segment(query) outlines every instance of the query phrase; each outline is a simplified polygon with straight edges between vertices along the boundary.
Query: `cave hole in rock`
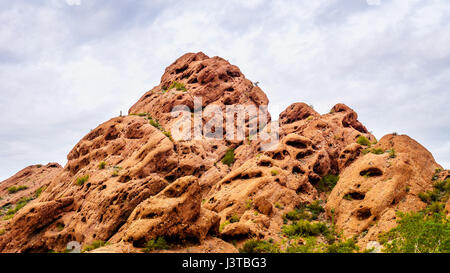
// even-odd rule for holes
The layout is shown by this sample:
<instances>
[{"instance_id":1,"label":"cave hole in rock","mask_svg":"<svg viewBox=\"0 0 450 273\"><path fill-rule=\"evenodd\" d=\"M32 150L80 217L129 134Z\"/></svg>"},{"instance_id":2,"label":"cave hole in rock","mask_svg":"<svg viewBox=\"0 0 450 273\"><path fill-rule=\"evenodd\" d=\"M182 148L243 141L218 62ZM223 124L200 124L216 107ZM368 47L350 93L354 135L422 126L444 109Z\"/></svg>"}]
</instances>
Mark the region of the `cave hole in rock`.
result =
<instances>
[{"instance_id":1,"label":"cave hole in rock","mask_svg":"<svg viewBox=\"0 0 450 273\"><path fill-rule=\"evenodd\" d=\"M362 171L360 173L361 176L369 177L373 177L382 176L383 174L383 173L379 168L371 167L373 168L369 168Z\"/></svg>"},{"instance_id":2,"label":"cave hole in rock","mask_svg":"<svg viewBox=\"0 0 450 273\"><path fill-rule=\"evenodd\" d=\"M372 215L372 214L369 208L364 208L359 210L358 210L356 214L356 216L358 219L359 220L365 220L371 217Z\"/></svg>"},{"instance_id":3,"label":"cave hole in rock","mask_svg":"<svg viewBox=\"0 0 450 273\"><path fill-rule=\"evenodd\" d=\"M303 142L299 140L291 140L286 142L286 145L294 147L299 149L303 149L307 147L307 145Z\"/></svg>"}]
</instances>

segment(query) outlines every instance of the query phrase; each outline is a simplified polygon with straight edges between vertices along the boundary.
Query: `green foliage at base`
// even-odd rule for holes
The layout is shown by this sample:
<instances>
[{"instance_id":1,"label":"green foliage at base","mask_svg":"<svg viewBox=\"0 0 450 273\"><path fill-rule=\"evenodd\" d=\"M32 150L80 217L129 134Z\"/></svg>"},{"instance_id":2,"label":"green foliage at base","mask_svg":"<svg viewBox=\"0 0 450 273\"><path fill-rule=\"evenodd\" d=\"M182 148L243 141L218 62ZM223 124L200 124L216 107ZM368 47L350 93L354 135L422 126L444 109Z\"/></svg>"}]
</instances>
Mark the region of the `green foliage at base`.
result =
<instances>
[{"instance_id":1,"label":"green foliage at base","mask_svg":"<svg viewBox=\"0 0 450 273\"><path fill-rule=\"evenodd\" d=\"M289 237L300 236L302 237L307 236L316 236L322 234L327 234L329 231L327 227L324 223L320 222L310 222L306 220L300 220L288 225L286 225L282 227L282 233L287 236Z\"/></svg>"},{"instance_id":2,"label":"green foliage at base","mask_svg":"<svg viewBox=\"0 0 450 273\"><path fill-rule=\"evenodd\" d=\"M88 252L104 246L108 245L108 243L104 241L99 240L95 240L97 241L92 242L92 244L84 246L82 252Z\"/></svg>"},{"instance_id":3,"label":"green foliage at base","mask_svg":"<svg viewBox=\"0 0 450 273\"><path fill-rule=\"evenodd\" d=\"M144 252L148 253L149 252L157 250L161 250L168 249L169 247L164 237L158 237L156 240L154 239L149 240L146 244L145 247Z\"/></svg>"},{"instance_id":4,"label":"green foliage at base","mask_svg":"<svg viewBox=\"0 0 450 273\"><path fill-rule=\"evenodd\" d=\"M394 253L450 253L450 218L446 216L445 206L450 194L450 179L434 183L433 190L418 195L428 205L425 210L418 212L403 213L399 212L397 221L398 225L390 231L379 236L380 241L384 246L383 252Z\"/></svg>"},{"instance_id":5,"label":"green foliage at base","mask_svg":"<svg viewBox=\"0 0 450 273\"><path fill-rule=\"evenodd\" d=\"M246 242L243 247L239 251L242 253L280 253L280 247L277 245L268 241L252 239Z\"/></svg>"},{"instance_id":6,"label":"green foliage at base","mask_svg":"<svg viewBox=\"0 0 450 273\"><path fill-rule=\"evenodd\" d=\"M398 226L386 233L380 235L380 241L384 246L383 251L389 253L450 253L450 225L449 218L445 216L444 212L428 214L425 212L421 212L417 213L398 213Z\"/></svg>"},{"instance_id":7,"label":"green foliage at base","mask_svg":"<svg viewBox=\"0 0 450 273\"><path fill-rule=\"evenodd\" d=\"M323 207L321 206L321 202L320 200L316 200L310 204L303 204L297 207L295 210L291 211L284 215L285 224L287 220L295 221L300 220L316 220L321 213L325 211Z\"/></svg>"}]
</instances>

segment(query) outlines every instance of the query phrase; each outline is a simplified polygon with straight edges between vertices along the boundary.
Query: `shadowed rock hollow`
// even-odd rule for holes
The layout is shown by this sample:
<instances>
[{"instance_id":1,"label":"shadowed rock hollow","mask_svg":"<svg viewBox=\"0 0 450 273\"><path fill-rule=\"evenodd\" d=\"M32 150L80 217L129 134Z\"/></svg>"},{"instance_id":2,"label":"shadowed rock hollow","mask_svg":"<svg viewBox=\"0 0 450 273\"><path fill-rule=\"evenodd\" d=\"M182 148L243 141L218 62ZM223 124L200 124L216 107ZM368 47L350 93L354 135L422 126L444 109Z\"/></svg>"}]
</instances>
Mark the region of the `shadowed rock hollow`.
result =
<instances>
[{"instance_id":1,"label":"shadowed rock hollow","mask_svg":"<svg viewBox=\"0 0 450 273\"><path fill-rule=\"evenodd\" d=\"M250 124L259 118L250 114L245 118L246 140L209 139L179 141L172 139L169 128L180 119L171 115L171 110L178 105L186 105L192 114L198 109L194 109L194 96L202 99L201 110L215 104L224 112L228 105L267 106L268 100L263 91L244 76L239 68L218 57L210 58L202 53L190 53L182 56L166 69L159 85L146 93L130 108L128 116L114 118L102 124L85 136L69 153L67 165L63 168L56 164L29 167L0 184L0 203L3 217L7 210L16 207L23 198L28 198L26 204L0 222L0 227L5 232L0 237L0 252L34 252L63 251L69 242L76 241L85 246L95 241L108 241L108 245L93 252L140 252L149 240L164 237L171 245L169 252L236 252L237 248L228 242L235 242L238 246L250 238L282 241L281 230L286 221L285 214L301 206L319 200L325 203L326 213L321 214L320 219L335 218L337 227L348 237L366 232L367 236L359 241L364 244L395 225L395 211L418 211L426 206L417 195L431 188L433 183L430 178L439 166L427 150L407 136L387 135L378 142L358 120L356 112L344 104L336 104L329 113L321 115L305 103L294 103L280 114L280 141L272 151L261 151L261 140L251 138ZM319 184L329 175L340 175L340 180L331 192L324 191ZM232 151L234 158L229 162L221 162L227 152ZM367 153L368 145L384 151L378 154ZM20 191L9 193L8 187L28 186ZM206 124L212 116L202 116L201 124ZM270 113L263 111L267 121L271 120ZM386 150L396 150L395 158L390 153ZM444 171L439 174L444 177L448 172Z\"/></svg>"}]
</instances>

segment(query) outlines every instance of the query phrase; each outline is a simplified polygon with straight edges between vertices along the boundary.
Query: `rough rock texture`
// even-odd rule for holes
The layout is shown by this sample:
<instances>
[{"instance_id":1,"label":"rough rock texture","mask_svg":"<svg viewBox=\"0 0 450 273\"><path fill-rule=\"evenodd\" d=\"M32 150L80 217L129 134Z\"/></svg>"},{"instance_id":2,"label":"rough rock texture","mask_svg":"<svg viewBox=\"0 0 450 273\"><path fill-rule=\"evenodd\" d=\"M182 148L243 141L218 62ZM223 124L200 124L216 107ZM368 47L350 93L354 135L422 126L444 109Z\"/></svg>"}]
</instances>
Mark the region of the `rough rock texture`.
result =
<instances>
[{"instance_id":1,"label":"rough rock texture","mask_svg":"<svg viewBox=\"0 0 450 273\"><path fill-rule=\"evenodd\" d=\"M29 167L0 184L2 214L23 197L32 197L27 205L17 211L11 219L0 221L0 252L33 252L64 251L68 242L77 241L85 246L97 241L108 241L107 246L91 251L95 253L114 252L141 252L148 240L164 237L171 247L161 252L238 252L231 242L241 245L249 238L271 239L282 242L281 231L285 214L297 207L318 200L327 201L326 213L347 236L359 235L359 245L376 241L379 233L395 226L395 212L400 211L416 211L426 207L417 195L432 188L432 178L439 166L427 150L407 136L387 135L377 143L375 138L358 119L356 112L344 104L336 104L329 113L321 115L305 103L294 103L279 115L280 140L269 152L262 149L264 141L254 136L249 130L255 121L261 121L254 113L245 118L245 138L227 140L206 138L190 140L173 139L172 126L181 120L181 116L172 116L171 111L174 106L185 105L189 107L188 116L196 118L197 111L216 106L224 112L229 105L267 106L268 99L261 89L244 77L239 68L218 57L210 58L202 53L189 53L184 55L166 69L159 85L148 92L129 110L129 116L113 118L88 133L68 154L68 164L63 168L56 164ZM320 191L319 183L326 175L340 175L340 179L331 193ZM392 153L375 154L356 141L362 136L369 140L373 148L396 151ZM234 150L234 161L223 164L222 160L226 152ZM29 187L25 190L10 194L7 188L22 185ZM213 116L202 116L199 125L209 124ZM194 109L194 97L202 98L201 109ZM449 176L449 171L440 171L438 179L443 180ZM264 109L261 114L268 122L272 118ZM37 188L45 188L40 196L36 195ZM322 213L319 217L324 221L326 215Z\"/></svg>"},{"instance_id":2,"label":"rough rock texture","mask_svg":"<svg viewBox=\"0 0 450 273\"><path fill-rule=\"evenodd\" d=\"M46 165L36 165L30 166L18 172L18 173L4 181L0 182L0 207L4 207L9 205L14 204L21 199L25 197L33 197L38 189L46 187L52 180L63 168L57 163L49 163ZM7 190L11 187L19 187L24 186L28 188L18 191L14 193L11 193Z\"/></svg>"},{"instance_id":3,"label":"rough rock texture","mask_svg":"<svg viewBox=\"0 0 450 273\"><path fill-rule=\"evenodd\" d=\"M319 193L315 187L322 177L328 174L338 174L341 167L350 164L352 160L339 157L348 150L353 151L358 137L362 135L373 141L374 137L366 132L357 120L357 116L354 111L343 105L335 106L330 114L320 115L309 106L302 103L297 103L289 107L280 115L281 125L280 135L282 140L274 150L258 154L248 160L241 166L235 168L211 189L207 196L204 207L217 212L221 218L222 225L226 225L221 232L222 236L229 237L250 237L269 238L279 232L283 224L282 216L287 212L302 204L309 203L319 198ZM240 222L227 224L233 216L238 217ZM253 145L244 145L240 147L247 147ZM356 158L360 153L354 153ZM358 131L354 126L364 132Z\"/></svg>"},{"instance_id":4,"label":"rough rock texture","mask_svg":"<svg viewBox=\"0 0 450 273\"><path fill-rule=\"evenodd\" d=\"M192 176L188 176L179 179L167 187L160 193L142 202L133 212L124 226L122 239L127 242L132 242L134 246L144 246L147 241L161 237L183 239L189 239L193 238L201 242L209 232L216 233L218 229L218 216L213 212L201 208L201 196L197 178Z\"/></svg>"},{"instance_id":5,"label":"rough rock texture","mask_svg":"<svg viewBox=\"0 0 450 273\"><path fill-rule=\"evenodd\" d=\"M367 235L362 238L362 242L377 241L377 236L380 232L387 231L396 225L396 211L418 211L425 208L426 204L421 201L417 194L431 189L433 184L431 178L439 166L434 160L433 156L423 147L415 141L407 136L386 135L374 148L380 148L384 150L395 150L395 157L389 153L377 154L369 153L360 157L342 172L340 180L329 196L326 206L327 213L335 218L337 226L343 230L345 235L349 237L367 231Z\"/></svg>"}]
</instances>

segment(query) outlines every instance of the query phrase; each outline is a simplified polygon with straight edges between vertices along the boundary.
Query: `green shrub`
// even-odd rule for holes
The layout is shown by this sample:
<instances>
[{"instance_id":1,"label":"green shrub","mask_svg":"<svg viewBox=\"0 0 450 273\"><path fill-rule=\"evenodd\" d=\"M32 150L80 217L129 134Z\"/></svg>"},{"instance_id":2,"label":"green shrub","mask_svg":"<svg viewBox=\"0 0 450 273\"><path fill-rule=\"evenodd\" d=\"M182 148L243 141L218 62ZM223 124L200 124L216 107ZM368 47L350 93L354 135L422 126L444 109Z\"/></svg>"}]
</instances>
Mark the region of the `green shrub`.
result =
<instances>
[{"instance_id":1,"label":"green shrub","mask_svg":"<svg viewBox=\"0 0 450 273\"><path fill-rule=\"evenodd\" d=\"M384 154L386 152L381 148L375 148L371 150L371 153L378 155Z\"/></svg>"},{"instance_id":2,"label":"green shrub","mask_svg":"<svg viewBox=\"0 0 450 273\"><path fill-rule=\"evenodd\" d=\"M64 230L64 226L65 228L64 224L61 223L57 223L56 227L58 231L60 231Z\"/></svg>"},{"instance_id":3,"label":"green shrub","mask_svg":"<svg viewBox=\"0 0 450 273\"><path fill-rule=\"evenodd\" d=\"M99 240L95 240L97 241L92 242L92 244L84 246L82 252L88 252L104 246L108 245L108 243L104 241Z\"/></svg>"},{"instance_id":4,"label":"green shrub","mask_svg":"<svg viewBox=\"0 0 450 273\"><path fill-rule=\"evenodd\" d=\"M157 250L161 250L168 249L169 247L164 237L158 237L156 240L154 239L149 240L146 244L145 247L144 252L148 253L149 252Z\"/></svg>"},{"instance_id":5,"label":"green shrub","mask_svg":"<svg viewBox=\"0 0 450 273\"><path fill-rule=\"evenodd\" d=\"M389 153L389 157L392 158L396 158L396 153L395 149L392 148L392 149L388 151Z\"/></svg>"},{"instance_id":6,"label":"green shrub","mask_svg":"<svg viewBox=\"0 0 450 273\"><path fill-rule=\"evenodd\" d=\"M76 183L76 185L81 186L83 186L85 182L87 182L89 178L89 175L87 175L77 178Z\"/></svg>"},{"instance_id":7,"label":"green shrub","mask_svg":"<svg viewBox=\"0 0 450 273\"><path fill-rule=\"evenodd\" d=\"M0 229L0 236L4 235L6 232L6 230L4 229Z\"/></svg>"},{"instance_id":8,"label":"green shrub","mask_svg":"<svg viewBox=\"0 0 450 273\"><path fill-rule=\"evenodd\" d=\"M302 220L311 220L312 218L311 214L307 212L306 212L304 208L299 208L285 214L283 218L287 220L295 221Z\"/></svg>"},{"instance_id":9,"label":"green shrub","mask_svg":"<svg viewBox=\"0 0 450 273\"><path fill-rule=\"evenodd\" d=\"M156 128L161 130L162 127L157 120L154 120L154 119L150 117L148 118L149 120L150 125L154 126Z\"/></svg>"},{"instance_id":10,"label":"green shrub","mask_svg":"<svg viewBox=\"0 0 450 273\"><path fill-rule=\"evenodd\" d=\"M246 202L246 209L251 209L253 205L253 203L251 199L248 199Z\"/></svg>"},{"instance_id":11,"label":"green shrub","mask_svg":"<svg viewBox=\"0 0 450 273\"><path fill-rule=\"evenodd\" d=\"M278 209L283 209L283 206L278 202L277 202L273 205Z\"/></svg>"},{"instance_id":12,"label":"green shrub","mask_svg":"<svg viewBox=\"0 0 450 273\"><path fill-rule=\"evenodd\" d=\"M17 212L25 206L31 201L34 199L28 197L24 197L17 201L14 208L10 208L6 213L6 215L4 218L4 220L8 220L12 218Z\"/></svg>"},{"instance_id":13,"label":"green shrub","mask_svg":"<svg viewBox=\"0 0 450 273\"><path fill-rule=\"evenodd\" d=\"M277 176L279 174L278 170L272 169L271 172L272 177L273 176Z\"/></svg>"},{"instance_id":14,"label":"green shrub","mask_svg":"<svg viewBox=\"0 0 450 273\"><path fill-rule=\"evenodd\" d=\"M26 186L21 186L15 187L17 186L13 186L8 188L8 192L11 194L13 194L20 191L28 189L28 187Z\"/></svg>"},{"instance_id":15,"label":"green shrub","mask_svg":"<svg viewBox=\"0 0 450 273\"><path fill-rule=\"evenodd\" d=\"M445 202L448 200L450 193L450 179L445 179L447 180L435 182L433 186L433 190L422 193L419 193L419 198L424 202L430 204L433 202Z\"/></svg>"},{"instance_id":16,"label":"green shrub","mask_svg":"<svg viewBox=\"0 0 450 273\"><path fill-rule=\"evenodd\" d=\"M163 132L163 134L173 142L173 139L170 131L167 131Z\"/></svg>"},{"instance_id":17,"label":"green shrub","mask_svg":"<svg viewBox=\"0 0 450 273\"><path fill-rule=\"evenodd\" d=\"M327 192L332 190L335 186L339 180L340 177L336 175L328 174L321 179L317 185L317 187L320 191Z\"/></svg>"},{"instance_id":18,"label":"green shrub","mask_svg":"<svg viewBox=\"0 0 450 273\"><path fill-rule=\"evenodd\" d=\"M225 221L224 222L220 224L219 229L220 234L222 231L223 233L224 228L231 223L230 222L230 221L227 220Z\"/></svg>"},{"instance_id":19,"label":"green shrub","mask_svg":"<svg viewBox=\"0 0 450 273\"><path fill-rule=\"evenodd\" d=\"M44 190L45 192L46 186L44 186L39 188L38 188L35 193L35 197L38 198L41 194Z\"/></svg>"},{"instance_id":20,"label":"green shrub","mask_svg":"<svg viewBox=\"0 0 450 273\"><path fill-rule=\"evenodd\" d=\"M240 221L240 219L235 213L234 215L230 217L229 222L231 223L235 223Z\"/></svg>"},{"instance_id":21,"label":"green shrub","mask_svg":"<svg viewBox=\"0 0 450 273\"><path fill-rule=\"evenodd\" d=\"M384 246L383 252L394 253L450 253L450 222L443 212L428 214L424 212L412 213L404 213L398 212L398 225L390 231L379 236L380 241Z\"/></svg>"},{"instance_id":22,"label":"green shrub","mask_svg":"<svg viewBox=\"0 0 450 273\"><path fill-rule=\"evenodd\" d=\"M342 242L339 241L332 244L326 246L326 248L325 252L328 253L354 253L359 251L359 247L356 244L356 240L352 239L349 239Z\"/></svg>"},{"instance_id":23,"label":"green shrub","mask_svg":"<svg viewBox=\"0 0 450 273\"><path fill-rule=\"evenodd\" d=\"M310 204L306 205L306 207L312 214L312 219L317 219L318 215L326 210L321 206L321 202L320 200L316 200Z\"/></svg>"},{"instance_id":24,"label":"green shrub","mask_svg":"<svg viewBox=\"0 0 450 273\"><path fill-rule=\"evenodd\" d=\"M175 81L166 89L169 90L175 88L176 90L181 91L187 91L187 90L184 84L176 81Z\"/></svg>"},{"instance_id":25,"label":"green shrub","mask_svg":"<svg viewBox=\"0 0 450 273\"><path fill-rule=\"evenodd\" d=\"M105 161L101 161L99 164L99 166L98 166L100 170L106 169L105 168L107 164Z\"/></svg>"},{"instance_id":26,"label":"green shrub","mask_svg":"<svg viewBox=\"0 0 450 273\"><path fill-rule=\"evenodd\" d=\"M226 153L223 159L222 158L222 163L231 167L235 161L235 156L234 149L229 149Z\"/></svg>"},{"instance_id":27,"label":"green shrub","mask_svg":"<svg viewBox=\"0 0 450 273\"><path fill-rule=\"evenodd\" d=\"M280 247L268 241L259 240L251 239L252 240L248 240L244 245L243 248L239 250L242 253L280 253Z\"/></svg>"},{"instance_id":28,"label":"green shrub","mask_svg":"<svg viewBox=\"0 0 450 273\"><path fill-rule=\"evenodd\" d=\"M363 136L359 136L357 140L357 143L364 146L369 146L370 148L371 143L369 139L367 137Z\"/></svg>"},{"instance_id":29,"label":"green shrub","mask_svg":"<svg viewBox=\"0 0 450 273\"><path fill-rule=\"evenodd\" d=\"M135 116L144 117L144 116L148 116L148 113L133 113L129 115Z\"/></svg>"},{"instance_id":30,"label":"green shrub","mask_svg":"<svg viewBox=\"0 0 450 273\"><path fill-rule=\"evenodd\" d=\"M283 226L282 229L282 233L287 236L290 237L299 236L303 237L304 236L316 236L321 234L325 234L329 232L328 228L325 224L320 222L312 223L306 220L300 220L292 224Z\"/></svg>"}]
</instances>

